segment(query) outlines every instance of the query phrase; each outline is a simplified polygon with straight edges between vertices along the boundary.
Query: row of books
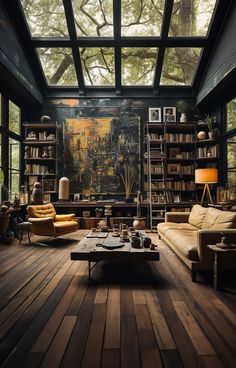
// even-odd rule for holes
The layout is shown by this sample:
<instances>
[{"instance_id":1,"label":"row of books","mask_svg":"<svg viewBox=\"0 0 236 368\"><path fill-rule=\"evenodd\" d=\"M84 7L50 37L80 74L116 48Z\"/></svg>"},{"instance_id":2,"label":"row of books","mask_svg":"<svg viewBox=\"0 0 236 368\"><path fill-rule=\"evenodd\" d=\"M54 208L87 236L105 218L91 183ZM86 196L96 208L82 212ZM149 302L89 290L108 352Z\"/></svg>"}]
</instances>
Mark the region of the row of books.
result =
<instances>
[{"instance_id":1,"label":"row of books","mask_svg":"<svg viewBox=\"0 0 236 368\"><path fill-rule=\"evenodd\" d=\"M48 166L44 165L28 164L26 164L25 167L25 172L23 173L28 174L49 174L49 170Z\"/></svg>"},{"instance_id":2,"label":"row of books","mask_svg":"<svg viewBox=\"0 0 236 368\"><path fill-rule=\"evenodd\" d=\"M193 134L175 133L166 133L166 142L194 142L194 138Z\"/></svg>"},{"instance_id":3,"label":"row of books","mask_svg":"<svg viewBox=\"0 0 236 368\"><path fill-rule=\"evenodd\" d=\"M178 190L183 191L188 190L195 190L195 185L194 181L167 181L166 184L166 188L170 190Z\"/></svg>"},{"instance_id":4,"label":"row of books","mask_svg":"<svg viewBox=\"0 0 236 368\"><path fill-rule=\"evenodd\" d=\"M164 174L164 168L163 166L155 165L151 165L151 171L150 169L151 174ZM148 166L145 165L144 168L144 174L148 174L149 172Z\"/></svg>"},{"instance_id":5,"label":"row of books","mask_svg":"<svg viewBox=\"0 0 236 368\"><path fill-rule=\"evenodd\" d=\"M164 138L165 137L161 134L155 133L149 133L150 139L153 140L163 140Z\"/></svg>"},{"instance_id":6,"label":"row of books","mask_svg":"<svg viewBox=\"0 0 236 368\"><path fill-rule=\"evenodd\" d=\"M215 157L217 158L219 154L218 145L213 145L215 146L210 146L198 147L197 152L197 156L198 158Z\"/></svg>"}]
</instances>

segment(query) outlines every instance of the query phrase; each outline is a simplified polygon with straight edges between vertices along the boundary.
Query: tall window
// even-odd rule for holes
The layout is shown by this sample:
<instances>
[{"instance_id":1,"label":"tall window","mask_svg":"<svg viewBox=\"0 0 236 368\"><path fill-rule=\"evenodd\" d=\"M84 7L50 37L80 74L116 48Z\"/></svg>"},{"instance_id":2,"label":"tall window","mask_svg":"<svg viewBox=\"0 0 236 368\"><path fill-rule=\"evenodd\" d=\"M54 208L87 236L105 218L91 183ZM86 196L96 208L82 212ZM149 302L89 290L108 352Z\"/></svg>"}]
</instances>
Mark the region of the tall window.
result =
<instances>
[{"instance_id":1,"label":"tall window","mask_svg":"<svg viewBox=\"0 0 236 368\"><path fill-rule=\"evenodd\" d=\"M20 134L20 108L11 101L9 101L9 130L17 134Z\"/></svg>"},{"instance_id":2,"label":"tall window","mask_svg":"<svg viewBox=\"0 0 236 368\"><path fill-rule=\"evenodd\" d=\"M226 145L227 161L227 179L228 185L231 190L232 195L235 200L236 196L236 98L235 98L229 102L226 106L227 118L225 136Z\"/></svg>"},{"instance_id":3,"label":"tall window","mask_svg":"<svg viewBox=\"0 0 236 368\"><path fill-rule=\"evenodd\" d=\"M20 173L20 142L11 138L9 138L9 192L11 197L10 199L14 198L15 193L19 193Z\"/></svg>"}]
</instances>

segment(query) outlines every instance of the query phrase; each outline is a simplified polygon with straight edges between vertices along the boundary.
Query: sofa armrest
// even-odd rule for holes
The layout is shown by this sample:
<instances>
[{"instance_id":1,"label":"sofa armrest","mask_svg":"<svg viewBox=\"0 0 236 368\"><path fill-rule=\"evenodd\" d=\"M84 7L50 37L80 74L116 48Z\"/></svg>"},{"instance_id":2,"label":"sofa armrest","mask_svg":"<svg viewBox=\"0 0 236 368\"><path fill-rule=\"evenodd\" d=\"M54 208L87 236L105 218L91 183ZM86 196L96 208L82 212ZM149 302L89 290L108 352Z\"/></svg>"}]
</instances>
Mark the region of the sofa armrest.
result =
<instances>
[{"instance_id":1,"label":"sofa armrest","mask_svg":"<svg viewBox=\"0 0 236 368\"><path fill-rule=\"evenodd\" d=\"M165 215L165 222L185 223L187 223L189 218L190 212L166 212Z\"/></svg>"},{"instance_id":2,"label":"sofa armrest","mask_svg":"<svg viewBox=\"0 0 236 368\"><path fill-rule=\"evenodd\" d=\"M214 230L208 229L204 230L198 230L198 243L197 243L199 258L201 262L207 262L207 259L212 258L212 257L213 252L208 248L207 249L207 245L219 243L220 242L222 237L226 237L233 243L235 243L236 235L236 229L221 229L223 230L216 229Z\"/></svg>"},{"instance_id":3,"label":"sofa armrest","mask_svg":"<svg viewBox=\"0 0 236 368\"><path fill-rule=\"evenodd\" d=\"M60 215L56 215L54 219L54 221L58 222L61 221L73 221L71 220L75 221L76 220L75 218L75 214L58 214Z\"/></svg>"},{"instance_id":4,"label":"sofa armrest","mask_svg":"<svg viewBox=\"0 0 236 368\"><path fill-rule=\"evenodd\" d=\"M47 217L45 218L29 218L28 220L31 224L31 232L37 235L48 236L55 236L56 234L55 228L53 222L53 218L51 217Z\"/></svg>"}]
</instances>

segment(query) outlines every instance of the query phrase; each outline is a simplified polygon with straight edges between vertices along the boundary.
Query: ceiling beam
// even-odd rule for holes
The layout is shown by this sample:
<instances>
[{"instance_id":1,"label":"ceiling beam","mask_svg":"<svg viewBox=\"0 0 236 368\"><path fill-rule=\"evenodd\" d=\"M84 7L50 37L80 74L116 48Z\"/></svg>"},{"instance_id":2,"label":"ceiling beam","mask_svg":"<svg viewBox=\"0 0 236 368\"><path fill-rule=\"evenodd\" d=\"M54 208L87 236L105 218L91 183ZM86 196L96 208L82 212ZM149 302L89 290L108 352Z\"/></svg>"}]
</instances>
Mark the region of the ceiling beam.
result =
<instances>
[{"instance_id":1,"label":"ceiling beam","mask_svg":"<svg viewBox=\"0 0 236 368\"><path fill-rule=\"evenodd\" d=\"M83 74L82 67L79 50L79 46L77 41L77 37L74 19L73 10L71 0L63 0L63 5L64 5L67 24L70 38L71 45L74 61L75 69L78 81L79 89L79 93L82 95L86 94L85 93L85 86Z\"/></svg>"}]
</instances>

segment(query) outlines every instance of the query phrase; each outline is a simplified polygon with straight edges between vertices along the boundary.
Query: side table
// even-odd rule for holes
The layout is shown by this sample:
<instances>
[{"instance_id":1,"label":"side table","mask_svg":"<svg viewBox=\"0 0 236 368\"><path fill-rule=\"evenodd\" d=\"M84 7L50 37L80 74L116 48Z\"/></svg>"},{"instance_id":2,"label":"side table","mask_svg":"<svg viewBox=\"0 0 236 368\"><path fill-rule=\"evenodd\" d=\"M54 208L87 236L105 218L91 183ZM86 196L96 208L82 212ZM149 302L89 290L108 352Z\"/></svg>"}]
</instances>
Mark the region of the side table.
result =
<instances>
[{"instance_id":1,"label":"side table","mask_svg":"<svg viewBox=\"0 0 236 368\"><path fill-rule=\"evenodd\" d=\"M222 287L222 257L226 252L232 254L236 252L236 248L221 248L215 245L207 245L207 247L213 251L214 251L215 255L214 259L213 272L213 285L215 290L221 289Z\"/></svg>"},{"instance_id":2,"label":"side table","mask_svg":"<svg viewBox=\"0 0 236 368\"><path fill-rule=\"evenodd\" d=\"M20 236L19 241L19 245L20 245L22 240L24 231L28 231L27 232L29 243L30 246L31 244L30 235L31 223L27 221L19 223L18 222L18 226L17 224L19 230Z\"/></svg>"}]
</instances>

